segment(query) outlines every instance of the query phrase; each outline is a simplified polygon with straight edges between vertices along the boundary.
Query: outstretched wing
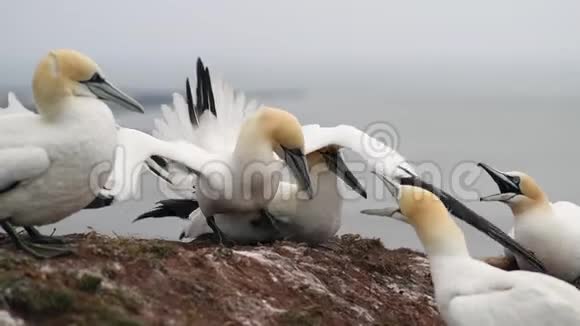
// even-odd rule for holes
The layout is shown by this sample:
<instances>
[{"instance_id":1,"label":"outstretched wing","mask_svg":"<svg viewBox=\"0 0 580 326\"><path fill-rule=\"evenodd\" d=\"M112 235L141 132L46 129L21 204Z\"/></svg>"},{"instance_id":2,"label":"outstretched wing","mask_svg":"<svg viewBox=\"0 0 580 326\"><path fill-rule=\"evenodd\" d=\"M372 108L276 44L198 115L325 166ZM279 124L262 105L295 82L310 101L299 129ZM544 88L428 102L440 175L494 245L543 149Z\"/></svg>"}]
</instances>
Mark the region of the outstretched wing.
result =
<instances>
[{"instance_id":1,"label":"outstretched wing","mask_svg":"<svg viewBox=\"0 0 580 326\"><path fill-rule=\"evenodd\" d=\"M305 150L307 154L330 145L335 145L352 150L364 159L372 171L391 177L408 176L404 171L397 168L402 167L415 174L414 170L404 157L394 149L375 138L352 126L346 125L341 125L334 127L322 127L319 125L304 125L303 130L305 141Z\"/></svg>"},{"instance_id":2,"label":"outstretched wing","mask_svg":"<svg viewBox=\"0 0 580 326\"><path fill-rule=\"evenodd\" d=\"M253 101L247 101L246 96L241 92L237 92L229 85L218 78L211 78L208 68L203 65L202 61L198 58L197 67L197 75L194 92L188 79L186 83L186 98L176 93L173 97L173 106L162 106L163 118L156 120L153 135L161 139L170 140L181 140L190 142L214 153L231 153L235 148L239 131L246 117L257 109L258 105Z\"/></svg>"},{"instance_id":3,"label":"outstretched wing","mask_svg":"<svg viewBox=\"0 0 580 326\"><path fill-rule=\"evenodd\" d=\"M152 157L158 156L166 160L177 162L180 166L184 166L194 173L198 173L202 171L207 162L210 162L216 159L213 155L193 144L182 141L163 141L137 130L126 128L120 128L118 131L118 143L113 170L110 175L104 190L100 193L105 196L112 197L119 201L125 200L135 194L139 194L140 180L141 173L146 161Z\"/></svg>"},{"instance_id":4,"label":"outstretched wing","mask_svg":"<svg viewBox=\"0 0 580 326\"><path fill-rule=\"evenodd\" d=\"M219 79L210 77L209 69L203 65L202 60L197 60L195 91L191 86L188 78L186 82L186 98L178 94L173 94L173 106L162 105L163 118L156 120L153 135L161 139L167 140L188 142L215 154L225 154L232 153L235 148L240 129L247 116L255 111L259 105L254 101L247 101L246 96L241 92L236 92L230 85ZM172 180L180 180L180 188L188 188L196 183L196 177L189 171L182 166L173 162L167 161L160 165L148 164L152 171L158 175L166 173L172 176Z\"/></svg>"}]
</instances>

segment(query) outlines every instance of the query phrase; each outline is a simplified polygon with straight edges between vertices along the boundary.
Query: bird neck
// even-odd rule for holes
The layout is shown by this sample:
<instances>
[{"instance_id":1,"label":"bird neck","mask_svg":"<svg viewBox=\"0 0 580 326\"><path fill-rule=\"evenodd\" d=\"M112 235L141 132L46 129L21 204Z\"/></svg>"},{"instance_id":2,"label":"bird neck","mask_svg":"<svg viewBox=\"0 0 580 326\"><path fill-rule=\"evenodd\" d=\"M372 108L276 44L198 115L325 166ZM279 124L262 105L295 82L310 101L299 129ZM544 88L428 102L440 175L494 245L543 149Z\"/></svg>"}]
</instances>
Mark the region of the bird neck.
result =
<instances>
[{"instance_id":1,"label":"bird neck","mask_svg":"<svg viewBox=\"0 0 580 326\"><path fill-rule=\"evenodd\" d=\"M430 223L425 223L419 226L415 225L416 231L425 249L426 254L430 257L446 256L463 257L469 257L469 253L465 241L463 233L455 223L447 216L444 218L431 218Z\"/></svg>"},{"instance_id":2,"label":"bird neck","mask_svg":"<svg viewBox=\"0 0 580 326\"><path fill-rule=\"evenodd\" d=\"M273 160L273 146L271 141L263 130L257 126L257 121L254 119L250 119L241 127L240 131L234 152L234 155L240 160L244 162L252 160L257 161L269 161Z\"/></svg>"},{"instance_id":3,"label":"bird neck","mask_svg":"<svg viewBox=\"0 0 580 326\"><path fill-rule=\"evenodd\" d=\"M83 98L71 96L66 96L57 101L49 102L44 101L37 104L38 110L39 113L44 120L50 122L78 122L84 120L90 120L95 122L105 117L108 120L113 119L112 113L106 104L97 99L89 98Z\"/></svg>"},{"instance_id":4,"label":"bird neck","mask_svg":"<svg viewBox=\"0 0 580 326\"><path fill-rule=\"evenodd\" d=\"M516 218L520 217L529 216L551 216L553 212L550 203L545 195L537 199L525 198L521 200L509 204L511 210L513 214Z\"/></svg>"}]
</instances>

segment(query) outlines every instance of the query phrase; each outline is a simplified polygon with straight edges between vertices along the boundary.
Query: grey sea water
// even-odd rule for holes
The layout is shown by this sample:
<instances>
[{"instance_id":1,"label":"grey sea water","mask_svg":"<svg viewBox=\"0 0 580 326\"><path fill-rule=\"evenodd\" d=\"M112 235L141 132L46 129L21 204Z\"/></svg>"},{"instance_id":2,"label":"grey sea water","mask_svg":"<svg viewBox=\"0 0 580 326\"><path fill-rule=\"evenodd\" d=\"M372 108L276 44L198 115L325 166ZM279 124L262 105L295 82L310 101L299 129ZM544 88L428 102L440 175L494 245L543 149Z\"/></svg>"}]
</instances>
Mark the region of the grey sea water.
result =
<instances>
[{"instance_id":1,"label":"grey sea water","mask_svg":"<svg viewBox=\"0 0 580 326\"><path fill-rule=\"evenodd\" d=\"M452 180L463 180L456 174L463 169L472 167L477 161L483 161L503 170L522 170L533 176L547 192L552 200L565 200L580 203L580 174L577 170L580 164L580 129L576 127L580 119L580 101L577 97L518 95L490 96L485 94L462 96L448 92L444 94L416 94L391 91L338 89L311 89L275 95L256 95L264 103L285 108L296 114L303 123L317 123L327 126L350 124L364 130L370 125L386 122L394 128L398 143L397 150L420 167L437 168L442 172L442 187L453 190ZM173 218L130 223L136 216L154 206L155 201L163 198L159 191L155 179L147 175L144 179L143 198L100 210L83 211L54 225L42 227L43 232L51 232L55 227L57 234L86 231L92 229L102 233L176 239L182 228L182 222ZM382 198L359 199L345 203L343 223L340 233L359 233L364 236L380 238L387 247L403 247L421 248L411 227L383 218L360 215L359 210L366 208L376 208L393 203L383 191ZM467 204L506 231L511 227L512 219L508 208L498 203L480 203L472 198ZM472 228L460 222L473 255L492 255L500 252L499 246ZM159 105L150 105L146 115L122 114L116 115L124 126L150 131L153 127L153 118L159 117ZM474 185L463 187L466 191L456 191L459 198L472 197L474 188L487 195L498 190L487 175L481 174ZM368 173L359 173L360 178L369 184L371 192L373 179ZM356 165L355 155L347 155L351 163Z\"/></svg>"}]
</instances>

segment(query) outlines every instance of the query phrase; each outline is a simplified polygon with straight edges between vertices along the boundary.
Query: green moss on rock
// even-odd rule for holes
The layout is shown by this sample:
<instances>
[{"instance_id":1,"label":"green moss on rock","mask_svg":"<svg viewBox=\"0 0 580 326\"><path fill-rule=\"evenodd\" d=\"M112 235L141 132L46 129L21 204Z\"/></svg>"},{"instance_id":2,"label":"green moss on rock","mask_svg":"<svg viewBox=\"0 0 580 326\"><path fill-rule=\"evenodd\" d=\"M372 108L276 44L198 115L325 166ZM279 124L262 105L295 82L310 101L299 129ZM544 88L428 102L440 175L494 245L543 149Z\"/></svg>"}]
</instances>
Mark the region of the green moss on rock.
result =
<instances>
[{"instance_id":1,"label":"green moss on rock","mask_svg":"<svg viewBox=\"0 0 580 326\"><path fill-rule=\"evenodd\" d=\"M4 280L1 286L3 298L11 309L19 312L37 316L44 315L52 315L59 314L70 311L73 306L73 296L70 290L63 288L49 288L27 279L16 279L12 281Z\"/></svg>"},{"instance_id":2,"label":"green moss on rock","mask_svg":"<svg viewBox=\"0 0 580 326\"><path fill-rule=\"evenodd\" d=\"M102 281L102 278L97 276L87 274L83 274L85 275L82 275L78 282L78 289L85 292L90 293L95 293L100 289Z\"/></svg>"}]
</instances>

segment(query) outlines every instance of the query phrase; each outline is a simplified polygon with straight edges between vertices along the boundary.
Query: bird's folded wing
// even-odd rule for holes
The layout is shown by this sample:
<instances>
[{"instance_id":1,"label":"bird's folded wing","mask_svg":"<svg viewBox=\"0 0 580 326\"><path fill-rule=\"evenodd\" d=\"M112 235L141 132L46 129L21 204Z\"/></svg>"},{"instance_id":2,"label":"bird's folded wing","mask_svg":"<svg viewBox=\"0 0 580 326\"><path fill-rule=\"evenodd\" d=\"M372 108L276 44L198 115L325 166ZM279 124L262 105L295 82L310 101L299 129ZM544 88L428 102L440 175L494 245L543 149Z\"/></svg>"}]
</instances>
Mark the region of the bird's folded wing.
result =
<instances>
[{"instance_id":1,"label":"bird's folded wing","mask_svg":"<svg viewBox=\"0 0 580 326\"><path fill-rule=\"evenodd\" d=\"M20 147L16 148L4 148L0 149L0 193L10 190L19 184L42 174L50 167L50 161L47 153L43 148L37 147Z\"/></svg>"},{"instance_id":2,"label":"bird's folded wing","mask_svg":"<svg viewBox=\"0 0 580 326\"><path fill-rule=\"evenodd\" d=\"M577 306L578 302L571 302L569 297L561 296L552 290L546 291L542 290L543 283L535 284L532 281L529 285L503 289L491 290L487 292L456 296L449 302L449 317L458 325L580 325L580 311Z\"/></svg>"},{"instance_id":3,"label":"bird's folded wing","mask_svg":"<svg viewBox=\"0 0 580 326\"><path fill-rule=\"evenodd\" d=\"M0 108L0 116L11 114L35 114L35 113L25 108L17 98L14 93L10 92L8 94L8 106L5 108Z\"/></svg>"}]
</instances>

